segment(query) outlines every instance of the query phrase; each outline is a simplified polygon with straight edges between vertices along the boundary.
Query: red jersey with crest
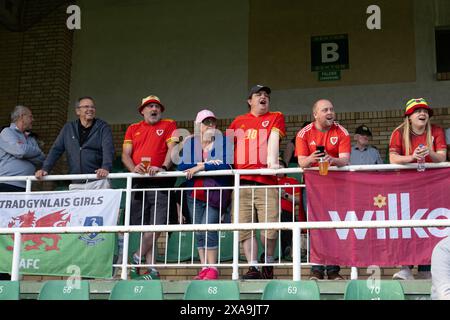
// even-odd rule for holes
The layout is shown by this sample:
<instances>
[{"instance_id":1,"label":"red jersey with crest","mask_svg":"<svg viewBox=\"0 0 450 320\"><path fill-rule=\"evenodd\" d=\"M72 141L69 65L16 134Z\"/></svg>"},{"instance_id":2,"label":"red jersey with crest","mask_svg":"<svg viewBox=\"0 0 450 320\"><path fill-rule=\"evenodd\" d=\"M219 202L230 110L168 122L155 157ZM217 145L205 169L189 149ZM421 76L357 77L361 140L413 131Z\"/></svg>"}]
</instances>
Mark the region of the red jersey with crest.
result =
<instances>
[{"instance_id":1,"label":"red jersey with crest","mask_svg":"<svg viewBox=\"0 0 450 320\"><path fill-rule=\"evenodd\" d=\"M167 119L162 119L154 125L149 124L144 121L130 125L127 129L124 140L124 145L132 144L132 158L135 165L139 164L141 161L141 157L151 157L151 166L161 167L164 162L168 148L168 144L171 142L175 142L179 139L173 133L177 129L175 120Z\"/></svg>"},{"instance_id":2,"label":"red jersey with crest","mask_svg":"<svg viewBox=\"0 0 450 320\"><path fill-rule=\"evenodd\" d=\"M285 137L285 121L282 112L267 112L265 115L257 116L249 113L236 117L227 130L227 136L234 134L235 151L234 154L234 168L239 169L258 169L267 168L267 149L269 136L272 131L277 132L281 137ZM276 185L277 181L276 176L244 175L240 178L247 180L255 181L260 183Z\"/></svg>"},{"instance_id":3,"label":"red jersey with crest","mask_svg":"<svg viewBox=\"0 0 450 320\"><path fill-rule=\"evenodd\" d=\"M278 184L288 186L282 190L291 195L297 196L301 194L301 187L288 187L291 185L297 185L301 183L298 180L292 177L284 177L278 177ZM293 213L293 203L285 198L281 197L281 206L282 210L288 212ZM303 209L302 198L301 195L299 200L294 203L299 207L298 217L299 221L306 221L306 216Z\"/></svg>"},{"instance_id":4,"label":"red jersey with crest","mask_svg":"<svg viewBox=\"0 0 450 320\"><path fill-rule=\"evenodd\" d=\"M439 151L446 150L447 146L444 131L441 127L435 125L431 125L432 129L432 148L434 152ZM395 129L391 136L389 147L389 152L394 152L400 155L406 155L406 150L403 143L403 132L402 128L398 129ZM412 132L410 134L411 143L410 156L414 151L420 144L427 145L426 130L423 134L417 135ZM425 157L425 162L433 162L430 156ZM413 161L416 162L416 160Z\"/></svg>"},{"instance_id":5,"label":"red jersey with crest","mask_svg":"<svg viewBox=\"0 0 450 320\"><path fill-rule=\"evenodd\" d=\"M337 159L341 153L351 153L351 142L350 137L346 129L342 126L335 122L332 125L328 131L324 132L318 130L313 122L299 131L296 138L295 156L308 156L316 151L317 146L321 145L325 147L327 154ZM311 166L318 166L318 164L316 163Z\"/></svg>"}]
</instances>

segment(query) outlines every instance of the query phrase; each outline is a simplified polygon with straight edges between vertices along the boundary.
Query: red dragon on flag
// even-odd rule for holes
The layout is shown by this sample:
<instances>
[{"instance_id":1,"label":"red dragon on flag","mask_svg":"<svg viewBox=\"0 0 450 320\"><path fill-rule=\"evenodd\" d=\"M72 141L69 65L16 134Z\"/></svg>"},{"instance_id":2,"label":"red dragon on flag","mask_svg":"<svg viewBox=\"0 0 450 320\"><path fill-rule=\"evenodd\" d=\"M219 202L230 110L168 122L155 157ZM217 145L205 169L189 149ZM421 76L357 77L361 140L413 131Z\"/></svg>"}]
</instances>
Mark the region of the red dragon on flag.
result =
<instances>
[{"instance_id":1,"label":"red dragon on flag","mask_svg":"<svg viewBox=\"0 0 450 320\"><path fill-rule=\"evenodd\" d=\"M8 224L8 228L17 227L21 228L30 227L65 227L70 220L71 215L68 213L64 213L64 210L60 210L43 216L37 220L34 211L29 211L27 213L11 218ZM59 250L58 244L62 237L58 234L23 234L21 242L24 243L30 241L34 244L25 245L25 251L35 250L39 250L41 245L45 244L45 251ZM48 243L42 239L47 238L53 240L52 245L46 244ZM7 250L12 251L13 247L8 245ZM11 236L14 240L14 235Z\"/></svg>"}]
</instances>

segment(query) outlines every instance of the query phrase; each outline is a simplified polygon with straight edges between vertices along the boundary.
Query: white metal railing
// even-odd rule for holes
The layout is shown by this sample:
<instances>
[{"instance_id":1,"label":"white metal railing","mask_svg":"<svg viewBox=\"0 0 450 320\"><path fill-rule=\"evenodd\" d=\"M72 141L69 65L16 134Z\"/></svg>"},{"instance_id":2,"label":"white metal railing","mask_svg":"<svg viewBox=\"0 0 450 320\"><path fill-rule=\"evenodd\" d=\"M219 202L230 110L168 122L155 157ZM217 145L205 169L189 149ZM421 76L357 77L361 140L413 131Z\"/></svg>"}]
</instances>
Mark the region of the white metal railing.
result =
<instances>
[{"instance_id":1,"label":"white metal railing","mask_svg":"<svg viewBox=\"0 0 450 320\"><path fill-rule=\"evenodd\" d=\"M301 259L300 254L301 250L300 231L304 229L330 229L373 228L424 227L450 227L450 220L435 219L437 220L363 221L315 222L295 222L251 223L239 223L239 189L248 187L240 186L240 175L273 175L283 173L298 173L304 171L299 168L288 168L276 170L269 169L249 170L227 170L203 172L196 174L201 176L234 175L234 184L233 189L235 194L233 203L235 215L231 224L199 224L130 226L131 192L138 189L132 189L132 179L149 177L133 173L113 173L108 176L112 179L127 179L126 189L122 189L126 193L125 216L125 226L65 227L13 228L0 228L0 234L14 234L14 241L11 280L19 280L19 266L22 234L45 233L83 233L124 232L123 254L121 266L122 270L121 279L127 279L128 257L129 232L157 232L196 231L233 231L233 246L232 279L239 279L238 268L249 264L239 263L239 230L292 230L293 234L292 248L293 258L292 264L294 280L300 280ZM418 168L414 163L407 165L368 165L348 166L339 168L330 167L329 171L363 171L396 170ZM53 175L47 176L41 181L78 180L96 180L95 174L83 174L81 175ZM15 177L0 177L0 182L11 181L26 181L26 193L31 193L31 183L38 180L33 176L19 176ZM156 177L182 177L186 175L182 172L161 172ZM450 167L450 162L435 164L425 164L428 169ZM200 267L199 263L187 265L178 264L175 266L191 266ZM277 188L286 188L286 186L275 185L270 187ZM173 190L178 188L161 188L160 190ZM317 170L317 168L305 169L308 170ZM146 266L160 265L159 263ZM36 193L49 193L48 192L34 192ZM352 278L354 275L354 270L352 270ZM300 186L296 185L287 188ZM259 186L250 186L254 188Z\"/></svg>"}]
</instances>

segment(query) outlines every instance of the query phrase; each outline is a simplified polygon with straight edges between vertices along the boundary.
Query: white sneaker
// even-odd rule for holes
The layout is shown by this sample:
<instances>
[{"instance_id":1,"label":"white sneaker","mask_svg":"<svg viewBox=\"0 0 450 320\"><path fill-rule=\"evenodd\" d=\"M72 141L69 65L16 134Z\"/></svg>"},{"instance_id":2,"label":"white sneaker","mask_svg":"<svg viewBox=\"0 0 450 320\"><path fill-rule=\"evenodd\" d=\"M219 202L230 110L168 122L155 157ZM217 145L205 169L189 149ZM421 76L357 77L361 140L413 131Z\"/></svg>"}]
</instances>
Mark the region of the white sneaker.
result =
<instances>
[{"instance_id":1,"label":"white sneaker","mask_svg":"<svg viewBox=\"0 0 450 320\"><path fill-rule=\"evenodd\" d=\"M419 271L417 274L417 279L423 279L428 280L432 278L431 275L431 271Z\"/></svg>"},{"instance_id":2,"label":"white sneaker","mask_svg":"<svg viewBox=\"0 0 450 320\"><path fill-rule=\"evenodd\" d=\"M393 275L393 279L396 280L414 280L414 277L410 268L406 266L403 266L401 270Z\"/></svg>"}]
</instances>

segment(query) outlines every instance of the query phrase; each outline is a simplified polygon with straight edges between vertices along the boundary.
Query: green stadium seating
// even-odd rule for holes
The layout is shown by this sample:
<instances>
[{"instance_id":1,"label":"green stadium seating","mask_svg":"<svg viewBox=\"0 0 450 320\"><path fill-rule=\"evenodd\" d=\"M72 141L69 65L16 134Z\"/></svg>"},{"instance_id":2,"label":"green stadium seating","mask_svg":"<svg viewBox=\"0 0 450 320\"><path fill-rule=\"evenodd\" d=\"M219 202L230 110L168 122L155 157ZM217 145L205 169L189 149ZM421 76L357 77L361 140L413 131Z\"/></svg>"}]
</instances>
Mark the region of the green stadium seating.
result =
<instances>
[{"instance_id":1,"label":"green stadium seating","mask_svg":"<svg viewBox=\"0 0 450 320\"><path fill-rule=\"evenodd\" d=\"M117 282L113 288L110 295L109 299L112 300L163 300L163 294L161 282L156 280L150 281L140 280L123 280Z\"/></svg>"},{"instance_id":2,"label":"green stadium seating","mask_svg":"<svg viewBox=\"0 0 450 320\"><path fill-rule=\"evenodd\" d=\"M236 281L226 280L216 280L212 281L204 280L195 280L191 281L187 288L185 293L184 300L239 300L240 294L238 283Z\"/></svg>"},{"instance_id":3,"label":"green stadium seating","mask_svg":"<svg viewBox=\"0 0 450 320\"><path fill-rule=\"evenodd\" d=\"M220 262L232 261L233 257L233 231L221 231L220 233L219 231L220 243Z\"/></svg>"},{"instance_id":4,"label":"green stadium seating","mask_svg":"<svg viewBox=\"0 0 450 320\"><path fill-rule=\"evenodd\" d=\"M169 238L167 245L167 262L177 262L192 261L192 252L194 255L193 259L198 262L199 258L198 251L195 239L193 237L194 232L186 232L172 232ZM165 262L165 254L156 257L157 262ZM192 251L192 245L194 242L194 248Z\"/></svg>"},{"instance_id":5,"label":"green stadium seating","mask_svg":"<svg viewBox=\"0 0 450 320\"><path fill-rule=\"evenodd\" d=\"M320 300L320 293L319 288L316 281L302 281L280 280L271 280L266 286L263 292L262 300Z\"/></svg>"},{"instance_id":6,"label":"green stadium seating","mask_svg":"<svg viewBox=\"0 0 450 320\"><path fill-rule=\"evenodd\" d=\"M52 280L44 283L39 293L38 300L89 300L89 295L90 289L89 282L85 280L80 280L79 282L80 288L71 287L67 280Z\"/></svg>"},{"instance_id":7,"label":"green stadium seating","mask_svg":"<svg viewBox=\"0 0 450 320\"><path fill-rule=\"evenodd\" d=\"M0 281L0 300L19 300L20 292L20 286L19 281L10 281L6 280L8 281Z\"/></svg>"},{"instance_id":8,"label":"green stadium seating","mask_svg":"<svg viewBox=\"0 0 450 320\"><path fill-rule=\"evenodd\" d=\"M405 300L404 291L402 286L400 282L396 280L377 280L369 279L367 280L352 280L347 283L344 296L344 300Z\"/></svg>"}]
</instances>

